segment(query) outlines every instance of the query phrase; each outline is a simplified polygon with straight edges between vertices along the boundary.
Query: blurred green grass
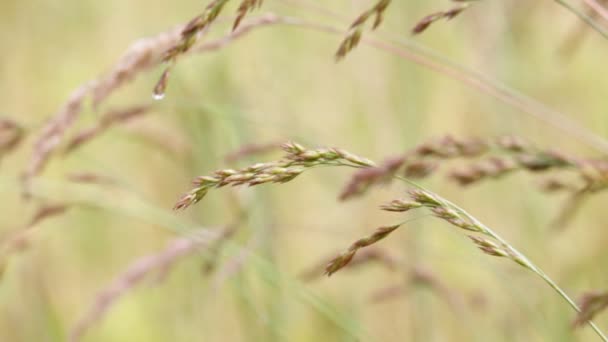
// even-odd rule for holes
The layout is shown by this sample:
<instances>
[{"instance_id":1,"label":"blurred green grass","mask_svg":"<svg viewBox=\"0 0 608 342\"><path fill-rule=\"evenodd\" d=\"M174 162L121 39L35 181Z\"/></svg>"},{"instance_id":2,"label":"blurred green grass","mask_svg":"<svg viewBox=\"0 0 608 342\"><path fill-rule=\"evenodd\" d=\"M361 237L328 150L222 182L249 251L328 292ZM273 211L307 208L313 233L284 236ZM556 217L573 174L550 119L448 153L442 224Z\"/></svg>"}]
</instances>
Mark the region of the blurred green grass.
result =
<instances>
[{"instance_id":1,"label":"blurred green grass","mask_svg":"<svg viewBox=\"0 0 608 342\"><path fill-rule=\"evenodd\" d=\"M39 195L56 201L79 202L68 214L42 222L28 251L12 257L0 284L0 341L61 341L102 288L137 258L160 250L184 223L216 227L234 220L234 196L219 190L185 213L174 213L169 210L193 177L227 165L222 157L244 144L293 139L309 145L337 146L377 160L402 151L432 136L444 134L490 137L502 134L519 134L543 146L583 153L593 152L569 136L454 80L377 50L362 45L338 65L332 58L340 38L294 27L266 27L219 51L187 58L177 64L165 99L140 123L163 131L162 139L177 141L181 153L174 153L123 128L113 129L68 157L57 156L39 181ZM222 257L227 260L259 233L262 241L240 271L215 293L212 278L201 276L202 254L180 262L164 283L145 282L120 299L86 335L84 341L340 341L344 340L385 341L586 341L594 338L588 330L572 333L568 326L573 315L569 308L534 276L507 263L482 255L459 234L436 220L418 219L382 243L412 265L422 263L434 271L452 290L468 299L482 297L484 305L467 305L463 312L453 312L438 295L420 286L388 302L370 303L369 296L377 289L399 283L405 275L370 266L303 285L293 281L304 270L378 226L401 220L379 212L376 205L403 193L398 183L351 202L339 203L336 196L352 171L319 169L308 173L289 184L237 190L236 196L251 215ZM0 42L4 52L0 62L0 113L25 124L31 133L23 146L0 163L0 197L4 214L0 216L0 233L8 233L26 223L36 207L21 200L18 182L37 131L77 86L109 69L130 43L187 21L205 6L199 1L161 2L139 1L4 1L0 3ZM450 4L435 2L395 2L388 11L384 30L406 39L413 39L440 52L444 57L502 81L570 117L600 135L608 135L604 89L608 86L605 41L591 31L569 60L557 54L566 34L579 23L553 3L486 2L450 22L439 22L420 37L410 38L409 30L419 18ZM438 178L427 185L458 203L505 236L574 295L589 289L607 287L604 226L603 195L589 201L565 232L555 233L548 227L562 201L535 192L528 176L518 174L500 181L486 183L464 191ZM361 1L338 1L323 5L344 14L344 22L275 1L267 1L262 10L302 17L343 27L368 3ZM143 75L112 97L104 108L151 101L151 89L161 69ZM64 173L75 171L97 172L120 181L117 188L103 189L66 183ZM99 113L87 108L78 128L94 122ZM217 33L227 32L227 25L217 25ZM608 319L600 317L598 324L608 328Z\"/></svg>"}]
</instances>

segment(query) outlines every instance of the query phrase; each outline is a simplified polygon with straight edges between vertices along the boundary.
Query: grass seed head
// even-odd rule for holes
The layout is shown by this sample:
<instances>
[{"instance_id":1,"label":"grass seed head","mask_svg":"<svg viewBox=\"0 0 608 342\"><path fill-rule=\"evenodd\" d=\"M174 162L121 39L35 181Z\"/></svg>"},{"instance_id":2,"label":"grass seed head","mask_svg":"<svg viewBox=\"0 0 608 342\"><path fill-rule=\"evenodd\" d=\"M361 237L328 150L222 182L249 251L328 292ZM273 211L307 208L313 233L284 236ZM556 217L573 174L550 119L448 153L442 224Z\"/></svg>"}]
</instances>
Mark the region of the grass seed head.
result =
<instances>
[{"instance_id":1,"label":"grass seed head","mask_svg":"<svg viewBox=\"0 0 608 342\"><path fill-rule=\"evenodd\" d=\"M373 234L355 241L347 250L329 262L325 269L325 274L329 276L346 266L353 258L359 249L369 246L383 239L402 225L399 224L397 225L378 227Z\"/></svg>"}]
</instances>

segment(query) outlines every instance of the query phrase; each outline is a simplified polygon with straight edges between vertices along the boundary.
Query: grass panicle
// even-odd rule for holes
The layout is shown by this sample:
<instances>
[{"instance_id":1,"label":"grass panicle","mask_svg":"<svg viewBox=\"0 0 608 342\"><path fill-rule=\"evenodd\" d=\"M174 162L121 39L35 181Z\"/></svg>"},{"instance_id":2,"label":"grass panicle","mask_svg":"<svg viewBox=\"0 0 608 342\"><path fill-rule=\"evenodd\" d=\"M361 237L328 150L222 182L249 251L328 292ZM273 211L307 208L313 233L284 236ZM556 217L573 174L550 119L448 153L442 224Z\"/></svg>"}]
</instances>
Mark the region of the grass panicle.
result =
<instances>
[{"instance_id":1,"label":"grass panicle","mask_svg":"<svg viewBox=\"0 0 608 342\"><path fill-rule=\"evenodd\" d=\"M455 7L445 11L436 12L426 16L417 23L412 30L412 34L419 34L423 32L432 24L438 21L443 19L450 20L457 16L470 7L471 2L467 1L459 1L463 3Z\"/></svg>"},{"instance_id":2,"label":"grass panicle","mask_svg":"<svg viewBox=\"0 0 608 342\"><path fill-rule=\"evenodd\" d=\"M183 195L173 209L184 209L201 200L209 190L229 185L234 186L248 185L253 186L268 183L284 183L292 180L308 169L322 165L347 165L355 167L367 167L375 165L371 161L357 156L341 149L331 148L307 149L297 143L289 142L282 145L285 153L284 157L277 161L255 164L238 170L232 169L226 169L215 171L213 175L197 177L194 182L195 188Z\"/></svg>"},{"instance_id":3,"label":"grass panicle","mask_svg":"<svg viewBox=\"0 0 608 342\"><path fill-rule=\"evenodd\" d=\"M385 11L390 4L392 0L379 0L374 6L359 15L351 25L346 35L335 54L335 57L338 61L342 59L358 45L360 41L365 23L373 16L373 20L372 29L375 29L379 27L383 20Z\"/></svg>"},{"instance_id":4,"label":"grass panicle","mask_svg":"<svg viewBox=\"0 0 608 342\"><path fill-rule=\"evenodd\" d=\"M354 254L352 258L344 267L350 270L373 263L381 265L389 271L397 271L401 266L401 261L399 257L388 250L374 246L370 246ZM335 259L335 255L333 253L331 257L324 258L313 266L301 273L299 278L305 282L316 280L325 274L325 267Z\"/></svg>"},{"instance_id":5,"label":"grass panicle","mask_svg":"<svg viewBox=\"0 0 608 342\"><path fill-rule=\"evenodd\" d=\"M237 16L234 21L232 29L233 31L238 28L242 20L247 14L255 9L259 9L263 4L263 0L242 0L237 10Z\"/></svg>"},{"instance_id":6,"label":"grass panicle","mask_svg":"<svg viewBox=\"0 0 608 342\"><path fill-rule=\"evenodd\" d=\"M160 78L155 85L153 93L156 99L163 99L168 83L170 73L173 66L179 57L186 54L196 43L203 32L216 20L230 0L214 0L207 5L203 13L190 20L181 31L180 35L180 39L163 53L162 61L168 63ZM234 21L232 28L234 32L238 28L246 14L262 5L263 0L242 0L237 10L237 15Z\"/></svg>"},{"instance_id":7,"label":"grass panicle","mask_svg":"<svg viewBox=\"0 0 608 342\"><path fill-rule=\"evenodd\" d=\"M569 193L569 197L553 223L554 227L564 227L576 211L581 201L608 188L608 159L600 158L577 157L561 151L539 148L519 137L513 136L502 136L495 139L481 139L477 138L457 139L448 135L443 137L427 141L402 154L387 159L377 167L362 169L355 173L340 194L340 199L345 200L364 194L368 189L377 184L388 183L396 176L403 176L409 179L420 179L431 176L441 168L448 168L447 178L461 186L471 186L485 180L497 180L516 171L526 172L536 176L541 175L539 190L548 193L561 191ZM459 166L450 164L459 160Z\"/></svg>"},{"instance_id":8,"label":"grass panicle","mask_svg":"<svg viewBox=\"0 0 608 342\"><path fill-rule=\"evenodd\" d=\"M356 241L345 251L330 261L325 268L325 274L330 276L350 263L354 256L355 256L359 249L372 245L385 238L395 230L401 226L401 223L396 225L384 226L379 227L370 235Z\"/></svg>"}]
</instances>

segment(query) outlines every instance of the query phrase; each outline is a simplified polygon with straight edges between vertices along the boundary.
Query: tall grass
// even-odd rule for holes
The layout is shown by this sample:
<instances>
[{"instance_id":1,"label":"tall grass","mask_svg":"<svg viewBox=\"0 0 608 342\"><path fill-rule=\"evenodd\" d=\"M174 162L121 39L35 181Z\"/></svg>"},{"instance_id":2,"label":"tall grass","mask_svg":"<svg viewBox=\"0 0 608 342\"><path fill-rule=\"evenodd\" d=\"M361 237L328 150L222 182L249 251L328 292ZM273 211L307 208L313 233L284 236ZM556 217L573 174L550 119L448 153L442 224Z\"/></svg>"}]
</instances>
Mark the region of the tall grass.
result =
<instances>
[{"instance_id":1,"label":"tall grass","mask_svg":"<svg viewBox=\"0 0 608 342\"><path fill-rule=\"evenodd\" d=\"M63 102L56 93L47 95L60 109L32 119L14 115L0 118L0 183L7 212L1 232L0 339L39 340L47 329L59 340L190 340L203 338L233 340L309 340L330 337L339 340L431 340L454 336L458 340L520 337L526 340L576 336L565 321L571 317L576 327L588 324L603 341L608 340L594 321L606 307L606 291L589 291L589 287L604 287L603 264L600 199L608 183L607 146L601 116L568 116L575 106L599 113L602 105L582 98L575 85L550 83L555 62L560 73L591 75L584 66L593 60L584 50L601 51L606 35L605 1L585 1L579 6L565 0L518 9L484 1L456 1L446 9L439 4L408 4L388 0L317 5L304 0L242 1L213 0L204 5L187 2L170 6L172 20L158 24L164 12L143 19L131 13L127 26L141 22L163 32L130 43L111 34L112 55L128 46L108 69L107 56L100 56L95 71L75 72L78 82L57 84L69 97ZM564 46L578 46L585 59L578 62L571 51L571 70L558 56L540 65L534 77L515 67L506 71L522 78L517 87L497 81L493 74L508 63L496 62L496 69L465 66L458 58L485 59L483 43L505 53L493 55L519 66L545 55L548 41L558 47L564 33L532 29L527 42L510 27L530 28L537 21L547 24L546 11L555 11L559 23L585 24L596 44L583 46L581 30L568 37ZM493 276L523 289L511 297L480 280L461 258L467 249L428 228L432 216L460 229L484 254L504 258L538 276L575 311L569 313L553 302L552 291L527 292L520 270L487 261ZM14 57L36 55L49 45L38 40L20 54L16 34L2 36ZM21 79L0 78L0 86L31 100L46 95L39 90L19 92ZM385 225L377 204L386 212L399 213L426 210L424 215ZM335 147L309 148L290 140L317 146L344 146L367 155L390 155L379 163ZM42 57L26 66L27 83L47 85L36 72ZM319 265L312 263L361 234L345 251ZM17 113L31 105L17 96L7 101L7 109ZM356 169L349 180L327 170L337 166ZM503 10L508 24L488 24L489 17ZM160 286L155 295L138 288L148 280ZM477 327L472 331L454 323L454 313ZM386 200L404 192L396 179L413 188L406 198ZM543 311L522 314L524 301L533 303ZM210 170L218 170L198 177L180 198L187 179ZM26 6L11 3L6 9L24 16ZM313 283L324 272L331 276L345 267L352 271ZM542 181L539 188L522 186L524 177ZM477 254L468 254L470 266L487 262ZM432 301L414 289L418 284L431 290ZM58 64L73 60L65 50L56 59ZM124 316L136 322L133 328L121 328ZM567 292L584 292L578 305ZM438 317L432 328L418 317ZM46 23L33 12L32 28ZM499 114L524 113L541 121ZM542 230L548 222L569 230ZM588 88L601 89L604 81L599 77ZM471 207L475 217L447 198ZM500 234L489 227L513 227ZM587 247L573 251L570 240ZM439 132L448 132L443 138L426 140ZM444 266L449 258L460 272ZM65 26L65 40L75 27ZM454 310L433 303L437 298ZM500 32L498 40L483 36ZM400 227L423 227L413 232ZM565 275L581 269L576 278Z\"/></svg>"}]
</instances>

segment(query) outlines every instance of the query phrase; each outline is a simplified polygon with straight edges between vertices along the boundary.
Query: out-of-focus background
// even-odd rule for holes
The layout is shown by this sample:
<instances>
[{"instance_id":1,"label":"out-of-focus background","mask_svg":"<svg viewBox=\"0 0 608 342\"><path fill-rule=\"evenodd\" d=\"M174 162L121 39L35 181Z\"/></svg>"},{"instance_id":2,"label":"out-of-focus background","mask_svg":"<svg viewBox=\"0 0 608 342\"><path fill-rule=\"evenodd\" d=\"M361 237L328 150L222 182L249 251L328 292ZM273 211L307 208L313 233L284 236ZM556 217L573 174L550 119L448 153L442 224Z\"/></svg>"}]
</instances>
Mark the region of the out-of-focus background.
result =
<instances>
[{"instance_id":1,"label":"out-of-focus background","mask_svg":"<svg viewBox=\"0 0 608 342\"><path fill-rule=\"evenodd\" d=\"M64 341L114 279L142 257L162 252L174 239L199 226L217 230L247 214L232 237L213 255L204 249L179 259L162 277L157 270L123 293L86 328L82 341L588 341L595 339L589 328L572 331L573 310L535 275L507 261L481 254L461 232L431 217L413 213L404 217L414 219L378 245L400 261L395 270L376 263L305 281L301 275L378 226L400 222L404 216L379 211L378 205L402 195L406 187L398 183L372 189L366 196L342 203L336 199L353 170L333 168L314 169L286 184L212 191L203 201L180 213L170 210L179 196L190 188L191 179L217 169L276 159L280 153L260 154L229 163L224 156L248 144L263 144L294 140L308 146L337 146L378 161L439 135L490 138L506 134L520 135L540 146L592 157L602 156L591 144L464 83L380 49L362 45L337 64L332 56L343 37L303 28L278 25L260 28L219 50L185 57L175 65L164 100L154 101L150 93L163 69L156 66L115 92L96 109L87 101L78 120L70 127L43 173L32 182L32 199L23 199L20 179L43 127L78 86L109 71L133 41L171 29L190 20L207 6L204 1L3 0L0 4L0 116L23 125L26 139L0 161L0 237L5 241L27 229L18 251L3 255L0 288L0 341ZM377 37L429 48L444 59L501 82L571 119L594 134L608 136L606 105L608 42L594 31L582 29L579 19L552 2L482 1L452 20L437 22L421 35L412 37L410 30L423 16L455 5L447 1L392 1ZM604 196L600 194L587 200L564 230L552 229L551 222L561 210L565 196L540 194L531 175L517 173L496 181L487 181L463 190L441 176L424 181L425 185L469 210L536 262L574 297L590 289L608 289ZM335 1L327 2L267 0L249 19L271 12L345 29L372 1ZM95 124L106 110L141 104L153 105L151 112L125 123L116 125L72 152L64 154L67 138ZM230 31L230 21L220 18L208 34L218 38ZM30 224L34 215L52 204L62 213ZM71 181L69 175L96 176L95 185ZM608 316L599 316L598 324L608 329ZM230 4L223 13L229 18L238 4Z\"/></svg>"}]
</instances>

